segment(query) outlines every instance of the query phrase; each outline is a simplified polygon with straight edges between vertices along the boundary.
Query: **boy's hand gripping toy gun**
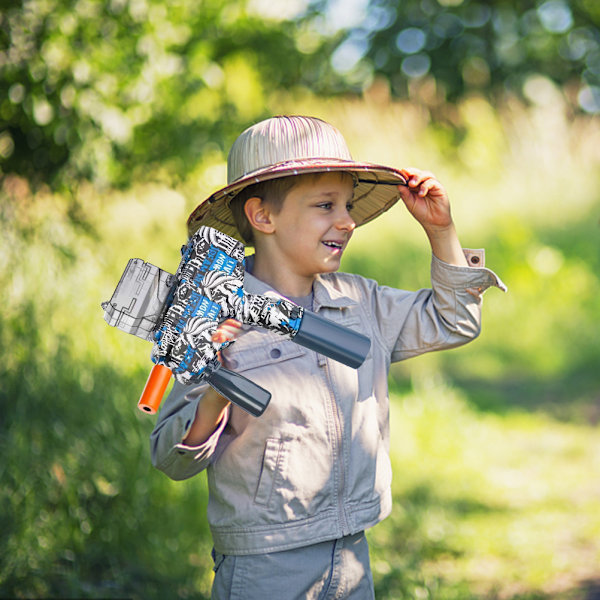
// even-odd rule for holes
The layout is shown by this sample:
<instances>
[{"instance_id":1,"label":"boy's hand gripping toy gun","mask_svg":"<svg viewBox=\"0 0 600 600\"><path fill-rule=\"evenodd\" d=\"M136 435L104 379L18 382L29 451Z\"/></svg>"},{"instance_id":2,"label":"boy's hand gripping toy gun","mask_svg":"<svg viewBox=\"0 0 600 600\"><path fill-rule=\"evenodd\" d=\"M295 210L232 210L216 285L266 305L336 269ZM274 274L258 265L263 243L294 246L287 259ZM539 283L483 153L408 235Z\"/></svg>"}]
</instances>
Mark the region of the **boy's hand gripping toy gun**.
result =
<instances>
[{"instance_id":1,"label":"boy's hand gripping toy gun","mask_svg":"<svg viewBox=\"0 0 600 600\"><path fill-rule=\"evenodd\" d=\"M260 326L276 332L303 346L321 353L354 368L359 368L371 347L369 338L316 315L284 298L249 294L244 291L244 245L231 237L211 227L201 227L182 249L182 259L174 276L140 259L130 260L110 301L102 304L108 324L146 340L154 341L152 360L155 364L138 404L139 408L151 414L156 413L172 373L179 382L190 384L205 381L221 394L254 416L262 415L271 398L270 393L241 375L222 367L217 354L230 343L218 343L211 339L220 322L232 317L245 324Z\"/></svg>"}]
</instances>

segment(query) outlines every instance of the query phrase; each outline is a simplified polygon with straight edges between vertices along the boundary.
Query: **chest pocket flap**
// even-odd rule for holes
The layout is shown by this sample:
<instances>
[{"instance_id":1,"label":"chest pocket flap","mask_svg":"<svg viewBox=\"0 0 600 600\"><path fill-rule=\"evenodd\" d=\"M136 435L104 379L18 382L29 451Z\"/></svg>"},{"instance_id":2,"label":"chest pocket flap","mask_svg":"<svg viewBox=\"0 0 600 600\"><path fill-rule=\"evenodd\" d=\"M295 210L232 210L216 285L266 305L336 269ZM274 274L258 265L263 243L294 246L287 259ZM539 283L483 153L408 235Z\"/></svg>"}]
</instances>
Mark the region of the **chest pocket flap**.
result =
<instances>
[{"instance_id":1,"label":"chest pocket flap","mask_svg":"<svg viewBox=\"0 0 600 600\"><path fill-rule=\"evenodd\" d=\"M276 338L272 335L262 335L257 340L254 336L245 335L224 352L224 366L228 368L239 372L277 363L305 355L307 351L296 343L283 338Z\"/></svg>"}]
</instances>

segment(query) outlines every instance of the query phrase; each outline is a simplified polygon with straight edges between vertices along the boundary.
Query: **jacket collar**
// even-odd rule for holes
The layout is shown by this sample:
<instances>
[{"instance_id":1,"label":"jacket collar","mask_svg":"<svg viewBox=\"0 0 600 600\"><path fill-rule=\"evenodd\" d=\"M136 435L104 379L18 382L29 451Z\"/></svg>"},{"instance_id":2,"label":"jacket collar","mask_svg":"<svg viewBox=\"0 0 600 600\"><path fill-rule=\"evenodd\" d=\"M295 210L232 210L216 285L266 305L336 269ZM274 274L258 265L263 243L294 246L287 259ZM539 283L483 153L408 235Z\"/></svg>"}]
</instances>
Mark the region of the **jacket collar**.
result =
<instances>
[{"instance_id":1,"label":"jacket collar","mask_svg":"<svg viewBox=\"0 0 600 600\"><path fill-rule=\"evenodd\" d=\"M356 300L341 292L335 284L338 278L334 272L333 274L325 274L317 276L313 285L314 299L314 310L318 311L321 307L341 309L347 307L358 304ZM246 268L244 286L246 292L250 293L263 295L274 290L267 284L254 276L251 272L254 260L253 254L245 258Z\"/></svg>"}]
</instances>

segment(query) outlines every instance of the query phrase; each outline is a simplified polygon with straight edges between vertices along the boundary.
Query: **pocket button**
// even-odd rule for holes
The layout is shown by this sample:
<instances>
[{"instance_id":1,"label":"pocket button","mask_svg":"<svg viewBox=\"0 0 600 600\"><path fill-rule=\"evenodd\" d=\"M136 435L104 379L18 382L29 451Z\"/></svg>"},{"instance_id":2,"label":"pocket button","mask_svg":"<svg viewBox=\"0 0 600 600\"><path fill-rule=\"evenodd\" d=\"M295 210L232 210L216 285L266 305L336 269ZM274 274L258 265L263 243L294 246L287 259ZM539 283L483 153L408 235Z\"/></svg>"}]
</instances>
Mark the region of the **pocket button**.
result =
<instances>
[{"instance_id":1,"label":"pocket button","mask_svg":"<svg viewBox=\"0 0 600 600\"><path fill-rule=\"evenodd\" d=\"M279 358L281 355L281 350L278 348L273 348L270 352L270 356L274 359Z\"/></svg>"}]
</instances>

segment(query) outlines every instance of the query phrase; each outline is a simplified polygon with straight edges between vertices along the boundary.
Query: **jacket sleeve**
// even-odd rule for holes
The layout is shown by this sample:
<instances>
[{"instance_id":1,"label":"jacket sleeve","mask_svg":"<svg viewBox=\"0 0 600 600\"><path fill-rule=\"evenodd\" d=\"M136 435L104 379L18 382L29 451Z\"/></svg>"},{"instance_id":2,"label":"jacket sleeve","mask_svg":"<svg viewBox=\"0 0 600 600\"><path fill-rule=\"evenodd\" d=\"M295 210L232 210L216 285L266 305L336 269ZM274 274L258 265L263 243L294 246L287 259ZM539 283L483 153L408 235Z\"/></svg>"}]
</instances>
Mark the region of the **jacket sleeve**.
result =
<instances>
[{"instance_id":1,"label":"jacket sleeve","mask_svg":"<svg viewBox=\"0 0 600 600\"><path fill-rule=\"evenodd\" d=\"M210 463L215 453L218 442L227 424L229 416L229 409L211 436L202 445L191 447L182 443L190 428L208 385L190 386L175 382L173 388L164 403L159 413L155 427L150 438L152 464L172 479L179 480L188 478L204 470Z\"/></svg>"},{"instance_id":2,"label":"jacket sleeve","mask_svg":"<svg viewBox=\"0 0 600 600\"><path fill-rule=\"evenodd\" d=\"M502 282L491 270L481 267L461 267L447 264L432 255L431 270L432 288L410 292L379 286L371 297L371 309L374 313L374 322L379 324L379 335L390 354L393 363L428 352L460 346L476 338L480 334L482 293L492 285L507 290Z\"/></svg>"}]
</instances>

